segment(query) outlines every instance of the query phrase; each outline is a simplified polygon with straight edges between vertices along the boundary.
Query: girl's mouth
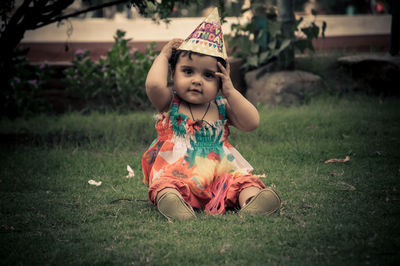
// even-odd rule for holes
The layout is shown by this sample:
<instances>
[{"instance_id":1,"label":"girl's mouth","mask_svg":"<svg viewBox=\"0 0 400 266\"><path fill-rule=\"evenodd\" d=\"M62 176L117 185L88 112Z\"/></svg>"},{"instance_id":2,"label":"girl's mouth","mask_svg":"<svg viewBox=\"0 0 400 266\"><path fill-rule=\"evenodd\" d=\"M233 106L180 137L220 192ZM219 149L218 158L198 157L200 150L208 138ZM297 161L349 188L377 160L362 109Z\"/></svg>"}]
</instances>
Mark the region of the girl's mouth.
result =
<instances>
[{"instance_id":1,"label":"girl's mouth","mask_svg":"<svg viewBox=\"0 0 400 266\"><path fill-rule=\"evenodd\" d=\"M202 92L202 90L196 89L189 89L189 92L197 93L201 94Z\"/></svg>"}]
</instances>

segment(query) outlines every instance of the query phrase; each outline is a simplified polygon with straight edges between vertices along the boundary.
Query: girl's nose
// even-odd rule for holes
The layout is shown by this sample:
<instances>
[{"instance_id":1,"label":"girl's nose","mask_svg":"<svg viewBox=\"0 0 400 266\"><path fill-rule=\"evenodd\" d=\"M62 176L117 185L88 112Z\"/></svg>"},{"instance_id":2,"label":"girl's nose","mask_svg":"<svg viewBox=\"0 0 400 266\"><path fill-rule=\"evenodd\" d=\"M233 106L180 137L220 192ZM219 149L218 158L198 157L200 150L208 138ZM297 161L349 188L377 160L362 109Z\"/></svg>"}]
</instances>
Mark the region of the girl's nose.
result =
<instances>
[{"instance_id":1,"label":"girl's nose","mask_svg":"<svg viewBox=\"0 0 400 266\"><path fill-rule=\"evenodd\" d=\"M192 84L197 85L202 85L202 80L200 76L199 75L195 75L194 77L193 75Z\"/></svg>"}]
</instances>

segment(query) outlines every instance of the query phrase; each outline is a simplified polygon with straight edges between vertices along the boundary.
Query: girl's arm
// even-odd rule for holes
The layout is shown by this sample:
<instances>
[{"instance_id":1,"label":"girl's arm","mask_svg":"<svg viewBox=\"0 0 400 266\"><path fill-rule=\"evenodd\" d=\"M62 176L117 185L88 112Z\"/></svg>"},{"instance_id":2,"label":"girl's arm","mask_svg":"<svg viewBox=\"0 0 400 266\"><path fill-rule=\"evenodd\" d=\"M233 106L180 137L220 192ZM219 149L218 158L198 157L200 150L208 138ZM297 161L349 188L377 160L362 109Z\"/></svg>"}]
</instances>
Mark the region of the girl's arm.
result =
<instances>
[{"instance_id":1,"label":"girl's arm","mask_svg":"<svg viewBox=\"0 0 400 266\"><path fill-rule=\"evenodd\" d=\"M173 39L168 43L164 46L160 53L156 58L153 63L148 73L145 84L146 90L147 95L152 103L156 108L160 112L166 111L169 107L171 102L172 96L172 91L167 87L168 81L168 62L171 56L173 48L178 48L183 41L180 39Z\"/></svg>"},{"instance_id":2,"label":"girl's arm","mask_svg":"<svg viewBox=\"0 0 400 266\"><path fill-rule=\"evenodd\" d=\"M257 128L259 124L260 120L259 114L256 108L239 92L235 89L230 78L230 66L227 61L227 68L224 68L218 61L218 65L221 71L216 73L217 76L221 78L222 84L222 92L227 100L226 109L228 118L234 126L240 130L245 131L251 131Z\"/></svg>"}]
</instances>

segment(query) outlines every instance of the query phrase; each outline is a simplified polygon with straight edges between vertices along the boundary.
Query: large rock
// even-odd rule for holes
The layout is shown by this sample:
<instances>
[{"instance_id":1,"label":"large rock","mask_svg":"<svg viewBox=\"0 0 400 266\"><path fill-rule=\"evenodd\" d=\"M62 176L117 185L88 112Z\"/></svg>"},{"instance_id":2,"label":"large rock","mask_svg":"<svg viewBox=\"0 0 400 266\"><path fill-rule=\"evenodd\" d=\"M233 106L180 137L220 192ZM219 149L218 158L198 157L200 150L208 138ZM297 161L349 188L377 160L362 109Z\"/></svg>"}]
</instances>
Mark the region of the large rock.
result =
<instances>
[{"instance_id":1,"label":"large rock","mask_svg":"<svg viewBox=\"0 0 400 266\"><path fill-rule=\"evenodd\" d=\"M304 102L307 98L316 93L318 88L322 85L320 77L314 74L302 71L289 71L267 72L262 68L247 73L245 76L245 80L247 85L247 91L246 96L248 100L254 104L261 103L271 105L281 105L288 106Z\"/></svg>"},{"instance_id":2,"label":"large rock","mask_svg":"<svg viewBox=\"0 0 400 266\"><path fill-rule=\"evenodd\" d=\"M357 83L357 90L375 93L375 94L392 95L400 95L400 56L391 56L387 54L359 54L361 55L346 56L338 59L338 63L348 71Z\"/></svg>"}]
</instances>

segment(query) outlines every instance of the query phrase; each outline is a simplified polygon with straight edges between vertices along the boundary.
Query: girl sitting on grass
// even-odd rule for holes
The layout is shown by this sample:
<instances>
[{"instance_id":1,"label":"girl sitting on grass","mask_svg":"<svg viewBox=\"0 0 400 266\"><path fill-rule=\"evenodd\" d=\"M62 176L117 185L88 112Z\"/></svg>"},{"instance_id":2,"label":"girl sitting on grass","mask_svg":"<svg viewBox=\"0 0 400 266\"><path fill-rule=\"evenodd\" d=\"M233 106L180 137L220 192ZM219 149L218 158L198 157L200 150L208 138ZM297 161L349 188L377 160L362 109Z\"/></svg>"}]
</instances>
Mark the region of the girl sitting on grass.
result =
<instances>
[{"instance_id":1,"label":"girl sitting on grass","mask_svg":"<svg viewBox=\"0 0 400 266\"><path fill-rule=\"evenodd\" d=\"M149 98L158 111L156 128L158 133L157 138L143 156L142 165L144 174L143 181L149 188L149 199L168 220L182 220L196 217L193 208L204 209L209 214L223 214L226 207L234 208L241 207L239 214L271 214L280 207L280 198L271 188L267 188L260 179L252 175L252 167L227 140L230 124L243 131L253 131L259 124L258 110L235 89L230 78L230 67L226 60L226 54L219 23L218 12L216 8L209 17L199 25L186 41L174 39L164 46L149 71L146 81L146 91ZM168 69L170 63L173 90L168 87ZM202 42L209 41L206 45L196 43L203 36L208 38ZM210 34L215 36L210 43ZM224 97L217 96L220 90ZM203 32L209 35L199 35ZM218 47L218 41L223 44ZM218 23L214 23L218 17ZM220 40L214 40L219 36Z\"/></svg>"}]
</instances>

